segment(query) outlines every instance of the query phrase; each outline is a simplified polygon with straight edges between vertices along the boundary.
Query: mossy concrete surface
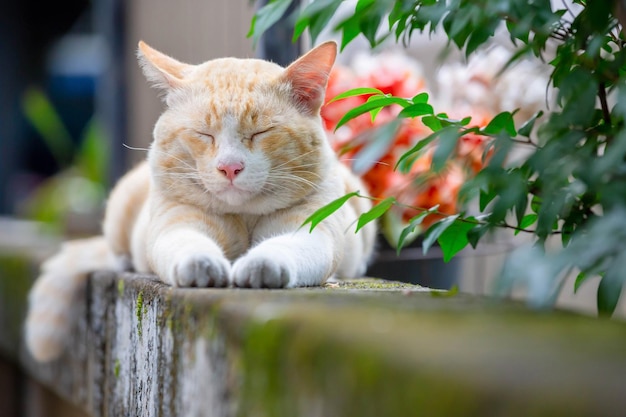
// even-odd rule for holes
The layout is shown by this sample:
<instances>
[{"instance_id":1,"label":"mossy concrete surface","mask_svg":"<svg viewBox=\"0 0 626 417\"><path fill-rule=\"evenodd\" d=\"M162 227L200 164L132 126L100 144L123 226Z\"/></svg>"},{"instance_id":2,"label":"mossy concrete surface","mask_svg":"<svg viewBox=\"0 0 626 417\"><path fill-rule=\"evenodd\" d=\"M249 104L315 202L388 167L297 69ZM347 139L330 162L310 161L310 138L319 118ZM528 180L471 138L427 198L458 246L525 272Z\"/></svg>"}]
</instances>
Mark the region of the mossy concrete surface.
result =
<instances>
[{"instance_id":1,"label":"mossy concrete surface","mask_svg":"<svg viewBox=\"0 0 626 417\"><path fill-rule=\"evenodd\" d=\"M433 296L424 288L403 284L361 280L315 288L281 290L173 289L145 276L101 272L90 278L84 295L76 304L74 330L63 357L48 365L35 364L22 347L4 348L20 340L0 332L1 346L33 376L93 416L241 416L252 417L415 416L621 416L626 410L626 324L563 313L532 313L520 306L461 295L451 297ZM5 303L10 296L0 291L0 317L10 317L5 310L25 308ZM13 312L13 317L23 317L23 311Z\"/></svg>"}]
</instances>

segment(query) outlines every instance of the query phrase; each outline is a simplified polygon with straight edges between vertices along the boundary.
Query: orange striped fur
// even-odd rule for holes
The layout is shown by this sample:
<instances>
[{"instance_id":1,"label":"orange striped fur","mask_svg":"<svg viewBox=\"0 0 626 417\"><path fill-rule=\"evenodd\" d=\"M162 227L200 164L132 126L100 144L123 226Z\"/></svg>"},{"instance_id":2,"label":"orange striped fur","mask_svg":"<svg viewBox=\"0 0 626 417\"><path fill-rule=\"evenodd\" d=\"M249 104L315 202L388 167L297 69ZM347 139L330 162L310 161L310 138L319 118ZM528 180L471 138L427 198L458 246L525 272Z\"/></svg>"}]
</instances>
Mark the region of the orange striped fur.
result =
<instances>
[{"instance_id":1,"label":"orange striped fur","mask_svg":"<svg viewBox=\"0 0 626 417\"><path fill-rule=\"evenodd\" d=\"M359 215L371 207L368 199L353 200L310 232L300 226L315 210L349 192L363 188L361 182L339 163L325 137L319 114L329 73L336 57L336 45L331 42L320 45L285 69L264 60L226 58L195 65L181 63L140 42L138 56L147 79L163 92L166 108L157 122L147 160L122 178L110 195L103 228L104 237L70 243L42 267L42 274L31 291L26 330L27 345L35 358L44 361L60 355L69 327L71 305L88 273L96 269L132 270L156 274L163 282L173 286L287 287L319 285L332 276L351 277L363 274L373 250L375 226L370 224L357 234L349 230Z\"/></svg>"}]
</instances>

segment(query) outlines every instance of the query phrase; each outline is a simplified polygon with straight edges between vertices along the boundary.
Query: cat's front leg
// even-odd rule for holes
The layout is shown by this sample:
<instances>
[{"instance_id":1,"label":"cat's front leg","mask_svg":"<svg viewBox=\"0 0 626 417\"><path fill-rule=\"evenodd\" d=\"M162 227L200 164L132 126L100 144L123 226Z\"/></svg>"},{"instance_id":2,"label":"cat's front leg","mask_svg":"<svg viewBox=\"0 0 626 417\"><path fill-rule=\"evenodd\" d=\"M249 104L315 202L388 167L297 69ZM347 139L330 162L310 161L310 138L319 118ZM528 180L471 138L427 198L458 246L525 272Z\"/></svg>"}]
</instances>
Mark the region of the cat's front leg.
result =
<instances>
[{"instance_id":1,"label":"cat's front leg","mask_svg":"<svg viewBox=\"0 0 626 417\"><path fill-rule=\"evenodd\" d=\"M150 269L158 275L162 281L173 286L184 287L196 286L201 287L223 287L229 285L231 266L225 252L234 248L230 241L237 236L237 230L229 230L229 223L228 219L211 218L191 207L178 206L166 211L156 213L147 227L148 242L147 249L147 258Z\"/></svg>"},{"instance_id":2,"label":"cat's front leg","mask_svg":"<svg viewBox=\"0 0 626 417\"><path fill-rule=\"evenodd\" d=\"M228 285L231 267L229 262L219 247L212 239L193 229L184 227L178 227L160 234L155 240L148 257L151 268L165 283L178 287L223 287Z\"/></svg>"},{"instance_id":3,"label":"cat's front leg","mask_svg":"<svg viewBox=\"0 0 626 417\"><path fill-rule=\"evenodd\" d=\"M334 273L339 261L337 243L328 232L320 228L311 233L305 230L290 232L272 237L262 241L245 255L234 263L232 273L233 284L238 287L269 288L316 286L321 284Z\"/></svg>"}]
</instances>

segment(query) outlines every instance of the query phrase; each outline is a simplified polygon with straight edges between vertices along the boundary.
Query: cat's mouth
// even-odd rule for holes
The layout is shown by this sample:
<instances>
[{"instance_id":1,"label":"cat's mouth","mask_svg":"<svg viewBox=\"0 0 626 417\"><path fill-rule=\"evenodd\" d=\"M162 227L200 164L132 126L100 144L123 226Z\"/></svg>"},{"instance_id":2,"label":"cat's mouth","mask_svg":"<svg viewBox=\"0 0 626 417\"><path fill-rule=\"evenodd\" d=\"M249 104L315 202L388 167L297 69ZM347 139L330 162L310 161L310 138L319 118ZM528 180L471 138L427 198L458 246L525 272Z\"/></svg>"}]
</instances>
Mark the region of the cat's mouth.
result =
<instances>
[{"instance_id":1,"label":"cat's mouth","mask_svg":"<svg viewBox=\"0 0 626 417\"><path fill-rule=\"evenodd\" d=\"M252 179L248 178L238 177L233 180L229 180L225 178L218 179L214 177L202 178L202 182L206 191L217 199L229 205L234 206L244 204L251 200L260 193L264 185L264 181L261 175Z\"/></svg>"},{"instance_id":2,"label":"cat's mouth","mask_svg":"<svg viewBox=\"0 0 626 417\"><path fill-rule=\"evenodd\" d=\"M248 200L258 193L258 189L240 181L224 181L219 184L213 184L213 186L207 186L207 189L211 191L217 198L229 204L241 204Z\"/></svg>"},{"instance_id":3,"label":"cat's mouth","mask_svg":"<svg viewBox=\"0 0 626 417\"><path fill-rule=\"evenodd\" d=\"M251 191L245 189L233 183L229 183L224 186L216 193L216 197L226 203L230 205L238 205L244 203L250 199L255 193Z\"/></svg>"}]
</instances>

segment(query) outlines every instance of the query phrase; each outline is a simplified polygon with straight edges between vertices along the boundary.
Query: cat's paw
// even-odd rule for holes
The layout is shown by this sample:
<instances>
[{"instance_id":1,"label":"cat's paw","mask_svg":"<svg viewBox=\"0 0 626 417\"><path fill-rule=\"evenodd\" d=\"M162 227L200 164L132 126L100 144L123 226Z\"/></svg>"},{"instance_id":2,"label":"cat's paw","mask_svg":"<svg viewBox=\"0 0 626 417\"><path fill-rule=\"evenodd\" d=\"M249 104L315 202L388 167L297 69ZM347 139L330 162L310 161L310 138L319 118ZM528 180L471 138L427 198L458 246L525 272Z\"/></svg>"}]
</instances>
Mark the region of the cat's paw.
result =
<instances>
[{"instance_id":1,"label":"cat's paw","mask_svg":"<svg viewBox=\"0 0 626 417\"><path fill-rule=\"evenodd\" d=\"M229 284L230 264L224 257L204 254L190 254L179 260L174 266L172 276L172 284L181 287L224 287Z\"/></svg>"},{"instance_id":2,"label":"cat's paw","mask_svg":"<svg viewBox=\"0 0 626 417\"><path fill-rule=\"evenodd\" d=\"M235 262L232 272L232 280L234 285L238 287L259 288L280 288L288 286L295 273L293 266L286 259L282 259L278 256L266 256L259 254L249 254Z\"/></svg>"}]
</instances>

